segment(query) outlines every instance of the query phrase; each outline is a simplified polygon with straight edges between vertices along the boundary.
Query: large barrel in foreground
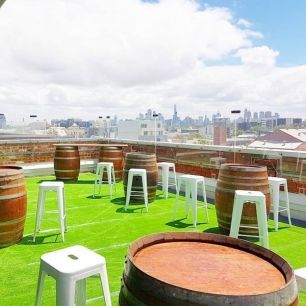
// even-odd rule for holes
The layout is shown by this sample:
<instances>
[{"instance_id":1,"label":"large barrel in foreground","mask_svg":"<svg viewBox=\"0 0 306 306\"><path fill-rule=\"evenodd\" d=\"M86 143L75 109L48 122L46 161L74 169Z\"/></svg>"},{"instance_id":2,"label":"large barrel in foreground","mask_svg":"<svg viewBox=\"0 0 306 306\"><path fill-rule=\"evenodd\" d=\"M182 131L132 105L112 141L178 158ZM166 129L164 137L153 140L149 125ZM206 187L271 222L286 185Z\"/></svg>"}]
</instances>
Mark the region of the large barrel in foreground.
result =
<instances>
[{"instance_id":1,"label":"large barrel in foreground","mask_svg":"<svg viewBox=\"0 0 306 306\"><path fill-rule=\"evenodd\" d=\"M80 170L80 158L79 153L78 146L74 146L64 145L62 146L57 146L55 152L54 163L54 167L55 175L57 180L72 180L76 181L78 178Z\"/></svg>"},{"instance_id":2,"label":"large barrel in foreground","mask_svg":"<svg viewBox=\"0 0 306 306\"><path fill-rule=\"evenodd\" d=\"M23 168L11 166L0 166L0 247L5 247L16 243L22 239L23 235L25 221L27 208L27 201L25 181L22 169Z\"/></svg>"},{"instance_id":3,"label":"large barrel in foreground","mask_svg":"<svg viewBox=\"0 0 306 306\"><path fill-rule=\"evenodd\" d=\"M271 205L267 168L263 166L235 164L222 164L219 173L215 195L215 204L217 217L220 233L229 235L230 230L234 200L235 190L241 190L260 191L265 194L266 200L266 208L267 214L269 214ZM244 206L242 214L241 225L250 226L256 227L257 225L256 209L254 204L247 203ZM257 229L245 228L241 227L239 232L242 234L247 234L254 235L258 234Z\"/></svg>"},{"instance_id":4,"label":"large barrel in foreground","mask_svg":"<svg viewBox=\"0 0 306 306\"><path fill-rule=\"evenodd\" d=\"M116 181L118 181L122 180L123 164L124 160L122 147L110 146L102 146L100 150L99 162L112 162L114 166L115 176ZM105 172L104 174L104 179L106 180L107 179L107 175Z\"/></svg>"},{"instance_id":5,"label":"large barrel in foreground","mask_svg":"<svg viewBox=\"0 0 306 306\"><path fill-rule=\"evenodd\" d=\"M158 233L141 238L132 243L128 250L119 299L119 306L133 306L137 305L160 306L219 306L236 305L234 306L261 305L277 306L282 305L298 305L298 290L293 270L284 259L267 249L249 242L225 236L205 233L185 232L175 233Z\"/></svg>"},{"instance_id":6,"label":"large barrel in foreground","mask_svg":"<svg viewBox=\"0 0 306 306\"><path fill-rule=\"evenodd\" d=\"M155 199L157 184L157 167L156 156L155 154L137 153L127 153L126 155L124 171L123 176L123 180L125 195L126 195L127 186L128 178L128 171L132 168L145 169L147 173L147 182L148 198L148 202L153 202ZM132 184L132 190L141 192L143 191L141 177L134 177ZM134 202L139 202L143 203L144 199L142 195L131 195L131 200Z\"/></svg>"}]
</instances>

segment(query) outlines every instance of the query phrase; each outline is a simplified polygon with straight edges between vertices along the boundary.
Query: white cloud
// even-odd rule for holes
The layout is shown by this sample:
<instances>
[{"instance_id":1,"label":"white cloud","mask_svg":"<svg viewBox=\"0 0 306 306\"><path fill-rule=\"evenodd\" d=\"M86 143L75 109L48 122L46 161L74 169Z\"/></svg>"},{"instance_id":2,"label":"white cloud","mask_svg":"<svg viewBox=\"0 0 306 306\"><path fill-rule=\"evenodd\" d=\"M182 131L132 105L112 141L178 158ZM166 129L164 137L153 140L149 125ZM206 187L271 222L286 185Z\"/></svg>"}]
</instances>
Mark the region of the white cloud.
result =
<instances>
[{"instance_id":1,"label":"white cloud","mask_svg":"<svg viewBox=\"0 0 306 306\"><path fill-rule=\"evenodd\" d=\"M261 66L271 67L275 66L276 57L279 55L279 51L275 51L270 48L266 46L259 46L261 47L257 47L241 49L236 53L236 56L241 58L241 60L244 65L253 66L259 68L263 67Z\"/></svg>"},{"instance_id":2,"label":"white cloud","mask_svg":"<svg viewBox=\"0 0 306 306\"><path fill-rule=\"evenodd\" d=\"M85 119L95 119L98 115L108 114L123 117L133 117L149 108L155 108L168 116L172 113L173 103L177 104L181 116L210 114L218 110L222 112L235 106L243 107L250 106L253 110L270 107L276 111L284 111L289 99L293 100L300 106L306 95L303 85L306 67L280 68L274 65L278 53L267 46L255 47L253 41L264 36L253 30L255 26L242 18L236 21L229 9L207 7L203 10L195 1L183 0L162 0L157 3L145 3L138 0L84 0L26 0L10 0L0 9L0 97L1 113L6 113L9 120L17 120L34 112L44 118L81 117ZM241 59L242 65L224 66L222 61L235 56ZM210 66L212 61L219 66Z\"/></svg>"}]
</instances>

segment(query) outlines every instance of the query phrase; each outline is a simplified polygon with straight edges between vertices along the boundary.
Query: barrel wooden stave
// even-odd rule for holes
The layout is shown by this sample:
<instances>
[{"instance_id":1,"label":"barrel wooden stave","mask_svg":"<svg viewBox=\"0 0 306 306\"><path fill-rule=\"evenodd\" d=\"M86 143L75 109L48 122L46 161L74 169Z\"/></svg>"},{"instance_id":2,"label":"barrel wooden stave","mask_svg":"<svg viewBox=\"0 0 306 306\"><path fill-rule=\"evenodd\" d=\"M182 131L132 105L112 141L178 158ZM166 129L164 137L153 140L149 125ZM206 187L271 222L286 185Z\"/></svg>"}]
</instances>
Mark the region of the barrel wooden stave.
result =
<instances>
[{"instance_id":1,"label":"barrel wooden stave","mask_svg":"<svg viewBox=\"0 0 306 306\"><path fill-rule=\"evenodd\" d=\"M157 184L157 167L156 156L155 154L135 153L127 153L126 156L124 169L123 173L123 177L124 191L126 196L128 176L128 172L130 168L146 169L147 175L147 180L148 200L149 204L155 200ZM143 190L141 177L135 176L132 183L132 190L142 192ZM144 199L142 195L139 196L131 195L131 201L138 203L143 203Z\"/></svg>"},{"instance_id":2,"label":"barrel wooden stave","mask_svg":"<svg viewBox=\"0 0 306 306\"><path fill-rule=\"evenodd\" d=\"M276 254L262 247L246 241L220 235L204 233L181 233L163 233L155 234L140 238L130 245L126 259L122 280L122 284L119 296L119 306L126 306L143 305L154 306L182 306L186 305L193 306L208 306L231 305L241 306L250 305L267 305L271 306L282 305L295 306L299 305L298 298L298 290L293 270L286 261ZM285 281L284 285L272 291L260 294L230 295L219 293L210 293L190 290L180 286L176 286L166 281L161 280L151 275L137 266L135 259L139 251L156 244L168 242L176 242L183 241L203 242L238 249L262 259L275 268L283 275ZM175 265L175 258L168 259ZM203 279L208 276L202 274ZM240 281L239 274L236 279ZM226 286L230 286L225 280ZM161 261L157 260L156 265ZM223 265L230 264L229 262Z\"/></svg>"},{"instance_id":3,"label":"barrel wooden stave","mask_svg":"<svg viewBox=\"0 0 306 306\"><path fill-rule=\"evenodd\" d=\"M122 176L123 170L124 159L122 147L111 146L109 147L101 147L100 151L99 160L101 162L112 162L114 166L115 177L117 182L122 180ZM102 179L107 180L107 175L105 172Z\"/></svg>"},{"instance_id":4,"label":"barrel wooden stave","mask_svg":"<svg viewBox=\"0 0 306 306\"><path fill-rule=\"evenodd\" d=\"M270 191L269 187L268 176L266 167L250 165L223 164L220 169L217 184L215 195L215 204L217 217L220 233L228 235L230 231L234 199L235 194L235 190L243 190L260 191L264 193L266 197L266 208L267 214L269 214L271 205ZM246 203L243 208L241 224L248 226L257 226L256 207L250 203ZM239 232L241 234L258 235L258 229L240 228Z\"/></svg>"},{"instance_id":5,"label":"barrel wooden stave","mask_svg":"<svg viewBox=\"0 0 306 306\"><path fill-rule=\"evenodd\" d=\"M79 153L78 146L57 146L55 151L54 162L54 168L56 179L65 181L66 180L77 180L79 175L80 169L80 158Z\"/></svg>"},{"instance_id":6,"label":"barrel wooden stave","mask_svg":"<svg viewBox=\"0 0 306 306\"><path fill-rule=\"evenodd\" d=\"M22 172L22 168L18 167L2 166L0 168L0 247L6 247L16 243L22 239L23 235L25 220L26 219L27 203L26 189L24 177Z\"/></svg>"}]
</instances>

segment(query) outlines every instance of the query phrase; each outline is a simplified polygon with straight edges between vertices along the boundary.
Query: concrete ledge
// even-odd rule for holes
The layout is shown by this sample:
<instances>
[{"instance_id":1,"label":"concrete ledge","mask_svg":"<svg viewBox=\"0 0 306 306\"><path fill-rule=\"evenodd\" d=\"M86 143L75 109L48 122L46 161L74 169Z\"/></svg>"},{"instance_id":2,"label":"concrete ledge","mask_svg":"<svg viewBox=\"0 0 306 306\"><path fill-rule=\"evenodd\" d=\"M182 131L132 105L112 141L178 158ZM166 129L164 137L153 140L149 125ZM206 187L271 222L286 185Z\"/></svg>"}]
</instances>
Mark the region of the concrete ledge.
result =
<instances>
[{"instance_id":1,"label":"concrete ledge","mask_svg":"<svg viewBox=\"0 0 306 306\"><path fill-rule=\"evenodd\" d=\"M21 168L22 166L25 177L30 177L41 176L54 175L54 163L52 162L50 163L39 163L25 164L21 165ZM98 159L95 159L91 160L81 160L80 170L81 174L83 172L95 172L96 166Z\"/></svg>"}]
</instances>

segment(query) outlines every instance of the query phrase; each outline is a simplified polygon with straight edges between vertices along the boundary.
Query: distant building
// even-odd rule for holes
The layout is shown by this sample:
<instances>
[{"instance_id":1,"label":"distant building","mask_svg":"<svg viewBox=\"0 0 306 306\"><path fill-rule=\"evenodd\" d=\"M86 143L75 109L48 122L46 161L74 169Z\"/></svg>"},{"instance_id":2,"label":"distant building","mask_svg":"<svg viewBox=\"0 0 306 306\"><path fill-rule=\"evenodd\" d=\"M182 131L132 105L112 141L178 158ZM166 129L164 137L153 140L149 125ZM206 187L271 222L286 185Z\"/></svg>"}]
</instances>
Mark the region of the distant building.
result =
<instances>
[{"instance_id":1,"label":"distant building","mask_svg":"<svg viewBox=\"0 0 306 306\"><path fill-rule=\"evenodd\" d=\"M6 118L4 114L0 114L0 129L4 129L6 126Z\"/></svg>"},{"instance_id":2,"label":"distant building","mask_svg":"<svg viewBox=\"0 0 306 306\"><path fill-rule=\"evenodd\" d=\"M248 146L251 148L269 149L290 150L297 150L306 151L306 129L281 129L273 132L264 136L259 137L253 142Z\"/></svg>"},{"instance_id":3,"label":"distant building","mask_svg":"<svg viewBox=\"0 0 306 306\"><path fill-rule=\"evenodd\" d=\"M272 112L271 111L267 111L264 113L264 117L267 118L271 118L272 116Z\"/></svg>"},{"instance_id":4,"label":"distant building","mask_svg":"<svg viewBox=\"0 0 306 306\"><path fill-rule=\"evenodd\" d=\"M156 141L167 141L167 138L164 132L164 127L162 123L158 118L156 121L156 131L155 128L155 120L151 119L152 120L145 119L143 120L131 120L119 121L118 126L118 138L121 139L145 140L150 141L154 141L156 136Z\"/></svg>"},{"instance_id":5,"label":"distant building","mask_svg":"<svg viewBox=\"0 0 306 306\"><path fill-rule=\"evenodd\" d=\"M226 145L227 143L227 130L226 125L228 118L220 117L215 117L214 120L213 139L213 144L216 145Z\"/></svg>"},{"instance_id":6,"label":"distant building","mask_svg":"<svg viewBox=\"0 0 306 306\"><path fill-rule=\"evenodd\" d=\"M68 137L77 138L81 138L85 137L85 130L77 125L75 122L73 125L66 129L66 134L67 132Z\"/></svg>"},{"instance_id":7,"label":"distant building","mask_svg":"<svg viewBox=\"0 0 306 306\"><path fill-rule=\"evenodd\" d=\"M174 126L178 126L180 124L180 120L177 114L177 112L176 103L174 106L174 111L172 119L172 124L170 125Z\"/></svg>"}]
</instances>

